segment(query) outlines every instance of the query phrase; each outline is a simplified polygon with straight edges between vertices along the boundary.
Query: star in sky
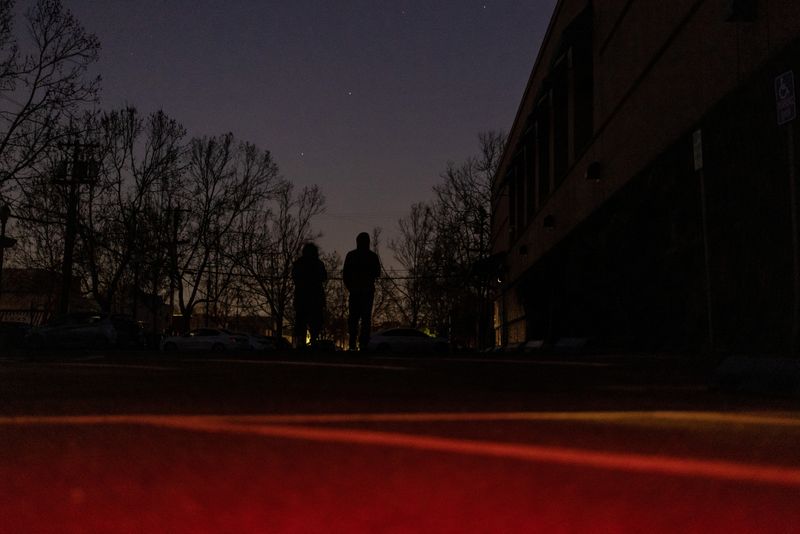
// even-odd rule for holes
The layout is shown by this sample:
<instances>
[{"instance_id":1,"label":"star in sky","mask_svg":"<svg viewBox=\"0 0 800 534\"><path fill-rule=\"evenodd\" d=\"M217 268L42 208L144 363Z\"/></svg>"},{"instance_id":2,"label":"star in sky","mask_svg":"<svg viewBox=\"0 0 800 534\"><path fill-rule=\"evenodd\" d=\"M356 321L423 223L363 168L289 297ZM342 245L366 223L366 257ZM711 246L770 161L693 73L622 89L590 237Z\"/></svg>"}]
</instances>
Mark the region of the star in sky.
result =
<instances>
[{"instance_id":1,"label":"star in sky","mask_svg":"<svg viewBox=\"0 0 800 534\"><path fill-rule=\"evenodd\" d=\"M333 3L322 0L297 0L293 2L225 2L214 0L105 0L68 0L69 7L89 31L96 33L104 46L96 71L103 76L102 108L111 109L131 103L144 113L161 109L187 127L189 137L233 131L236 136L270 150L283 175L298 186L317 185L324 191L330 213L352 213L366 206L381 215L363 219L319 219L324 235L318 243L324 250L345 253L352 248L355 234L383 225L385 244L397 235L396 220L416 202L429 200L448 161L461 161L476 151L479 131L506 130L512 125L537 49L557 0L505 0L501 10L488 11L492 0L423 2L387 0Z\"/></svg>"}]
</instances>

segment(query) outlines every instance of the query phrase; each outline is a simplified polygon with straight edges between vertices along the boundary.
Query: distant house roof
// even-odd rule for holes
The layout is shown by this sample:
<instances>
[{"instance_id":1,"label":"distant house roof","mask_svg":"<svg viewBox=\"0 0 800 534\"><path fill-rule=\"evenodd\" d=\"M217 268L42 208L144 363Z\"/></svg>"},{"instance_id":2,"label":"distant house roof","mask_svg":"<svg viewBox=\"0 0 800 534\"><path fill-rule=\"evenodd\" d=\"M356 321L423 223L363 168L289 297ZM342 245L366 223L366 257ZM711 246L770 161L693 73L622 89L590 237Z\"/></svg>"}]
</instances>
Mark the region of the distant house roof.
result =
<instances>
[{"instance_id":1,"label":"distant house roof","mask_svg":"<svg viewBox=\"0 0 800 534\"><path fill-rule=\"evenodd\" d=\"M2 291L5 293L14 293L43 294L52 292L54 287L58 287L60 284L61 274L56 272L44 269L36 269L4 268L2 275ZM77 289L79 282L79 278L73 277L73 289Z\"/></svg>"}]
</instances>

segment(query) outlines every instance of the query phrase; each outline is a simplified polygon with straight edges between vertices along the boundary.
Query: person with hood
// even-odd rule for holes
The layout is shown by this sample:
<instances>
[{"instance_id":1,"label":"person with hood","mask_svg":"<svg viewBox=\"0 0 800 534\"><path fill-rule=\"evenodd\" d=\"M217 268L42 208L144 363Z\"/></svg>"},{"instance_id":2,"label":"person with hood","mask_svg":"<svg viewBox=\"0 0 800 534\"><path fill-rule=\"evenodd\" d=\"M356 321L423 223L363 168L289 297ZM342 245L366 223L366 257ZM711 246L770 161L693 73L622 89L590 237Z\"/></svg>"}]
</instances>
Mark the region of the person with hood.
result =
<instances>
[{"instance_id":1,"label":"person with hood","mask_svg":"<svg viewBox=\"0 0 800 534\"><path fill-rule=\"evenodd\" d=\"M312 348L316 343L323 324L323 311L325 298L324 289L324 283L328 277L324 264L319 258L318 248L312 243L306 243L303 247L301 257L294 262L292 269L292 276L295 288L294 296L295 318L295 325L294 334L297 348L302 349L306 347L306 333L309 332Z\"/></svg>"},{"instance_id":2,"label":"person with hood","mask_svg":"<svg viewBox=\"0 0 800 534\"><path fill-rule=\"evenodd\" d=\"M343 268L343 281L349 292L349 314L348 319L349 347L351 351L359 349L365 351L370 338L372 313L375 291L375 280L380 276L381 268L380 261L376 253L370 250L370 237L366 232L362 232L356 237L357 249L349 251L346 256Z\"/></svg>"}]
</instances>

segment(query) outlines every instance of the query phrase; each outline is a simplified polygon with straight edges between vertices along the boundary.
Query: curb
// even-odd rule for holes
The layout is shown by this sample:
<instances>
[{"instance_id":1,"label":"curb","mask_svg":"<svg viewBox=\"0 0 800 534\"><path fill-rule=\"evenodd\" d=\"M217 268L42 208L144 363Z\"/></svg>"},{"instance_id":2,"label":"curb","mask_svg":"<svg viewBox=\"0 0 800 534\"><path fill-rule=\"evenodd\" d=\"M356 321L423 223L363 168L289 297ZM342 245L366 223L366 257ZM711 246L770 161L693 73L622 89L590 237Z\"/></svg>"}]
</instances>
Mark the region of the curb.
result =
<instances>
[{"instance_id":1,"label":"curb","mask_svg":"<svg viewBox=\"0 0 800 534\"><path fill-rule=\"evenodd\" d=\"M800 360L790 358L760 357L728 357L713 371L710 383L711 388L728 392L751 393L787 396L800 396Z\"/></svg>"}]
</instances>

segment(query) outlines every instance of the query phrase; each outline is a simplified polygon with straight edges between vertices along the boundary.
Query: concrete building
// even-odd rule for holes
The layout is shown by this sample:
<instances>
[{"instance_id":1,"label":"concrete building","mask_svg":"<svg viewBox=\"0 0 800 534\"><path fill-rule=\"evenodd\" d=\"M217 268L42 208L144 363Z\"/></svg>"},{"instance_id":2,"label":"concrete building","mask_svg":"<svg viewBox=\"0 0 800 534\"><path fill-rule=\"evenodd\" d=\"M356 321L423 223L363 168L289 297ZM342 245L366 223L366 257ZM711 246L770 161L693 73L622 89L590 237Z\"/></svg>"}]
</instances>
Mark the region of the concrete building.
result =
<instances>
[{"instance_id":1,"label":"concrete building","mask_svg":"<svg viewBox=\"0 0 800 534\"><path fill-rule=\"evenodd\" d=\"M493 251L503 262L496 293L494 321L497 344L502 346L535 340L588 339L605 346L651 349L691 349L787 351L797 344L800 273L797 230L796 163L800 133L795 134L793 82L800 85L800 4L795 0L672 0L668 2L621 0L559 0L512 126L504 156L493 184Z\"/></svg>"}]
</instances>

